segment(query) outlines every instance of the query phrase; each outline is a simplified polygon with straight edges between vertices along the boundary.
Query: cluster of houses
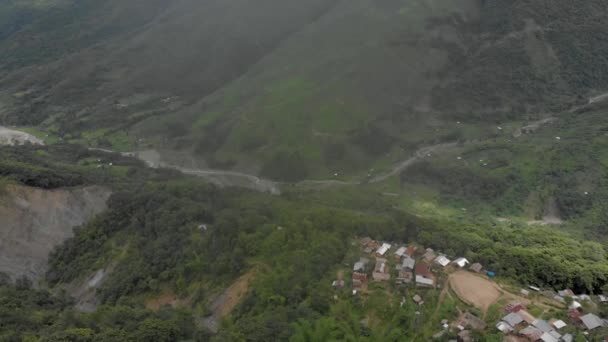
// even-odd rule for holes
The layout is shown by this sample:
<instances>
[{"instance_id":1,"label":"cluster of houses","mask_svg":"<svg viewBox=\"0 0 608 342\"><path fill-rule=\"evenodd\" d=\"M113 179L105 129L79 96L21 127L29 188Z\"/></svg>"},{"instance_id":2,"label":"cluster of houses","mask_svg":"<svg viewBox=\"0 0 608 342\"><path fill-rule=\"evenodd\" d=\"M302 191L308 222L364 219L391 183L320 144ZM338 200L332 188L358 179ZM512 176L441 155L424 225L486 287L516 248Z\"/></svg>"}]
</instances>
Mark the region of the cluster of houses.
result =
<instances>
[{"instance_id":1,"label":"cluster of houses","mask_svg":"<svg viewBox=\"0 0 608 342\"><path fill-rule=\"evenodd\" d=\"M505 309L507 313L496 325L497 329L505 334L519 336L533 342L539 341L548 342L570 342L574 341L574 336L569 333L564 333L560 332L569 324L562 320L554 319L549 320L537 319L527 311L525 305L521 303L510 303ZM539 288L531 286L530 289L543 294L563 303L568 302L564 299L569 296L572 300L568 308L568 316L571 324L582 330L591 331L608 325L605 320L592 313L584 313L582 304L578 301L591 300L590 296L586 295L576 295L570 290L566 290L560 291L556 294L543 293ZM521 290L522 295L529 295L529 290ZM600 296L600 301L608 300L605 296Z\"/></svg>"},{"instance_id":2,"label":"cluster of houses","mask_svg":"<svg viewBox=\"0 0 608 342\"><path fill-rule=\"evenodd\" d=\"M370 259L374 258L373 270L371 274L372 280L378 282L389 282L393 273L389 265L389 261L393 258L396 277L394 282L399 285L404 285L414 283L420 287L427 287L432 288L436 287L437 280L435 275L432 271L433 265L444 268L452 265L462 268L466 267L470 263L466 258L459 258L452 261L444 255L437 253L431 248L424 249L414 245L396 247L386 242L382 243L365 236L359 242L364 252L371 257L361 257L353 266L352 282L354 292L362 289L367 285L368 279L367 267L371 264ZM481 273L482 267L479 263L471 265L470 270Z\"/></svg>"}]
</instances>

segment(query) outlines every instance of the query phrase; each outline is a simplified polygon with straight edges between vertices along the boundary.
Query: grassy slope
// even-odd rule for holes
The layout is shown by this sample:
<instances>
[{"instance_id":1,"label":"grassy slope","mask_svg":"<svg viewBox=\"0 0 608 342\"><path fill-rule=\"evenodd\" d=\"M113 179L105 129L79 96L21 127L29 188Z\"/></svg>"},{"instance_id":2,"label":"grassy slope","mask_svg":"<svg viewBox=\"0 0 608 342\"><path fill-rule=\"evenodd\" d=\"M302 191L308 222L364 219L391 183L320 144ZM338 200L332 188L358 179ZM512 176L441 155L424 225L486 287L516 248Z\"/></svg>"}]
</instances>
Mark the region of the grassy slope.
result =
<instances>
[{"instance_id":1,"label":"grassy slope","mask_svg":"<svg viewBox=\"0 0 608 342\"><path fill-rule=\"evenodd\" d=\"M496 217L508 217L522 222L541 219L547 215L554 214L567 221L563 228L583 235L587 238L604 240L606 221L602 214L607 191L604 179L606 175L606 128L608 124L605 117L606 105L600 105L595 108L575 113L566 113L556 116L557 120L533 133L514 138L508 130L496 134L495 138L463 145L459 148L427 159L404 172L401 177L401 187L405 197L412 194L407 190L422 186L419 197L433 208L433 203L454 208L449 215L469 217L477 216L492 220ZM457 213L464 207L466 212Z\"/></svg>"},{"instance_id":2,"label":"grassy slope","mask_svg":"<svg viewBox=\"0 0 608 342\"><path fill-rule=\"evenodd\" d=\"M486 125L499 121L517 121L539 112L554 111L580 100L579 96L608 88L607 76L594 70L605 70L603 23L608 12L602 1L547 3L543 1L483 2L464 0L446 2L427 0L340 1L326 0L306 2L266 0L253 6L244 1L234 6L214 1L169 3L160 0L146 7L145 15L138 21L127 20L144 5L133 0L81 7L81 13L74 6L47 19L27 24L0 44L0 64L12 68L11 56L45 67L36 71L19 69L4 76L3 120L15 123L36 124L62 135L68 133L90 144L89 136L106 135L111 144L126 146L124 142L114 143L115 136L129 134L131 148L141 137L153 145L189 151L220 167L235 167L264 173L275 178L287 178L298 169L300 177L324 177L335 172L358 174L367 169L384 167L390 162L407 156L415 147L437 141L485 137ZM71 36L48 56L36 56L37 51L47 51L40 41L52 41L81 26L86 34ZM454 121L463 121L463 127L455 127ZM92 20L93 13L104 20Z\"/></svg>"}]
</instances>

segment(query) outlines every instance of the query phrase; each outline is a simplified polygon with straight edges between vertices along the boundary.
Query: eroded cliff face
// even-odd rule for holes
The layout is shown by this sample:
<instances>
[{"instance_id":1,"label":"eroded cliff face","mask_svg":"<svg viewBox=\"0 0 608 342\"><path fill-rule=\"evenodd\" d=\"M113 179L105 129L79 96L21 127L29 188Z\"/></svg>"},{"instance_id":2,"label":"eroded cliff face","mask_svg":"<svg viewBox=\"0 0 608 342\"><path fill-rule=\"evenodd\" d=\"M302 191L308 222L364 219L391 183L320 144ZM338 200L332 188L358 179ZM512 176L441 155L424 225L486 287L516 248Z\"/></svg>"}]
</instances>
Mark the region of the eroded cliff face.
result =
<instances>
[{"instance_id":1,"label":"eroded cliff face","mask_svg":"<svg viewBox=\"0 0 608 342\"><path fill-rule=\"evenodd\" d=\"M99 213L106 209L106 202L111 194L110 190L97 186L69 189L46 190L27 187L10 185L0 192L0 272L4 272L14 279L23 276L30 278L35 283L46 271L48 257L53 248L73 235L73 228L83 224Z\"/></svg>"}]
</instances>

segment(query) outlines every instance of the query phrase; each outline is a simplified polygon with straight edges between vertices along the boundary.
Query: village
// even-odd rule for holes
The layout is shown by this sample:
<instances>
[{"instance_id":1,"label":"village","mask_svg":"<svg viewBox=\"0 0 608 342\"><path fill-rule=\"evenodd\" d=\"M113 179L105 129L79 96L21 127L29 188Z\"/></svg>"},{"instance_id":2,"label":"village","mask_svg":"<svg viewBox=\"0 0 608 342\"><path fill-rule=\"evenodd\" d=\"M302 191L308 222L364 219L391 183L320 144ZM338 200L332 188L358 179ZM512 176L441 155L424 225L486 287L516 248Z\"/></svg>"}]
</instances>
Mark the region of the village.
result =
<instances>
[{"instance_id":1,"label":"village","mask_svg":"<svg viewBox=\"0 0 608 342\"><path fill-rule=\"evenodd\" d=\"M502 286L497 283L497 274L491 270L486 270L482 264L470 261L464 257L451 258L443 253L414 244L399 244L376 241L369 237L357 239L355 244L360 256L353 262L349 290L353 296L366 296L372 284L385 284L391 288L415 290L403 293L416 293L409 298L403 297L401 306L408 300L418 306L424 306L426 291L439 291L442 299L446 293L453 294L467 309L462 311L456 320L442 319L433 338L437 340L467 342L476 340L473 336L486 333L501 334L503 341L514 342L526 341L537 342L608 341L607 329L608 321L600 317L601 306L608 305L608 296L602 295L575 294L572 290L567 289L556 291L531 285L517 288L507 284ZM345 279L337 279L332 284L335 289L343 289L347 287ZM457 339L446 339L445 336L457 336Z\"/></svg>"}]
</instances>

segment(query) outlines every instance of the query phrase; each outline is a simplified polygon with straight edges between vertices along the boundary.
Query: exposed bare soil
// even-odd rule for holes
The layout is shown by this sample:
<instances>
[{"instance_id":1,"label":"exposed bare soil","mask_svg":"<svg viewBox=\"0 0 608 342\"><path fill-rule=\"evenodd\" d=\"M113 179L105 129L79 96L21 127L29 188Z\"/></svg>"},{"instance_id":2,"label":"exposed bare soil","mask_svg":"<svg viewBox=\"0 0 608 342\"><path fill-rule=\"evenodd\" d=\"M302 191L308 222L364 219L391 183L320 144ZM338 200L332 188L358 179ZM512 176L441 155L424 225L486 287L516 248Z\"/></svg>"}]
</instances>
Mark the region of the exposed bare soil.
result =
<instances>
[{"instance_id":1,"label":"exposed bare soil","mask_svg":"<svg viewBox=\"0 0 608 342\"><path fill-rule=\"evenodd\" d=\"M491 304L495 303L501 296L502 292L496 284L488 280L470 272L464 271L457 271L449 275L449 282L451 287L461 300L474 306L484 311L485 312Z\"/></svg>"},{"instance_id":2,"label":"exposed bare soil","mask_svg":"<svg viewBox=\"0 0 608 342\"><path fill-rule=\"evenodd\" d=\"M48 190L28 187L9 185L0 194L0 272L4 272L13 278L26 276L35 281L46 271L48 255L54 247L73 235L73 228L83 224L102 211L106 209L106 202L110 195L110 190L98 186L70 189Z\"/></svg>"}]
</instances>

